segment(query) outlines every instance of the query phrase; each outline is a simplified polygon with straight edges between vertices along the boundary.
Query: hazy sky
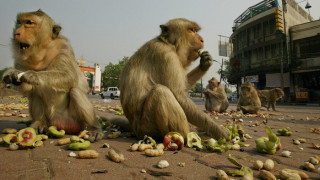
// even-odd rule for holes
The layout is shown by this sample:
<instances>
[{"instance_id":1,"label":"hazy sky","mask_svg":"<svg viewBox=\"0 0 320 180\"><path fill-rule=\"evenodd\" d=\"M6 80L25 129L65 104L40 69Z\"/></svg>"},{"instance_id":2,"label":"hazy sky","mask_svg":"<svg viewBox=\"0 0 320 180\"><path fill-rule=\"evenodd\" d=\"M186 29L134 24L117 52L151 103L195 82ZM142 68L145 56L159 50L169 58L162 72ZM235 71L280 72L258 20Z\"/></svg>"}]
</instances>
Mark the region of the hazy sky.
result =
<instances>
[{"instance_id":1,"label":"hazy sky","mask_svg":"<svg viewBox=\"0 0 320 180\"><path fill-rule=\"evenodd\" d=\"M199 33L204 39L205 46L204 49L209 51L214 59L221 62L222 58L218 54L218 45L219 35L230 36L232 32L233 21L243 12L249 7L261 2L263 0L50 0L0 0L0 69L13 66L10 44L10 39L12 36L12 31L17 13L22 12L34 11L40 8L55 20L63 29L61 33L69 38L77 59L83 56L86 61L88 66L93 66L93 63L100 63L103 67L111 62L116 63L125 56L130 56L141 46L147 41L156 36L160 33L159 25L165 23L169 20L175 18L186 18L197 22L203 28ZM310 12L314 19L319 19L320 15L320 0L308 0L312 7ZM210 77L220 78L217 73L220 64L215 63L203 79L205 85ZM307 2L302 0L296 0L303 8ZM195 64L200 63L197 60Z\"/></svg>"}]
</instances>

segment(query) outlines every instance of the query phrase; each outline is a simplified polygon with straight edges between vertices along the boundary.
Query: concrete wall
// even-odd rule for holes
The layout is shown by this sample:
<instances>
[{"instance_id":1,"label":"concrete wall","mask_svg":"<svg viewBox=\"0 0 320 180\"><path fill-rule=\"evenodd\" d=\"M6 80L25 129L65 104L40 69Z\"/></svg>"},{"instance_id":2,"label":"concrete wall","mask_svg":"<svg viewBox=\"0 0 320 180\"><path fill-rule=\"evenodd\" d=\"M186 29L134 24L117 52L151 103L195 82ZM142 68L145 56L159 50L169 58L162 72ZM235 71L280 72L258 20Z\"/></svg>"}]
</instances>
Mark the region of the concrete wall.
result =
<instances>
[{"instance_id":1,"label":"concrete wall","mask_svg":"<svg viewBox=\"0 0 320 180\"><path fill-rule=\"evenodd\" d=\"M291 40L296 40L315 36L320 33L320 20L316 20L318 21L313 21L311 22L298 25L294 26L290 28L291 34Z\"/></svg>"},{"instance_id":2,"label":"concrete wall","mask_svg":"<svg viewBox=\"0 0 320 180\"><path fill-rule=\"evenodd\" d=\"M289 27L299 24L306 23L306 22L310 22L312 19L306 11L301 7L293 0L287 0L287 12L285 12L286 26L287 27L286 30L288 34Z\"/></svg>"}]
</instances>

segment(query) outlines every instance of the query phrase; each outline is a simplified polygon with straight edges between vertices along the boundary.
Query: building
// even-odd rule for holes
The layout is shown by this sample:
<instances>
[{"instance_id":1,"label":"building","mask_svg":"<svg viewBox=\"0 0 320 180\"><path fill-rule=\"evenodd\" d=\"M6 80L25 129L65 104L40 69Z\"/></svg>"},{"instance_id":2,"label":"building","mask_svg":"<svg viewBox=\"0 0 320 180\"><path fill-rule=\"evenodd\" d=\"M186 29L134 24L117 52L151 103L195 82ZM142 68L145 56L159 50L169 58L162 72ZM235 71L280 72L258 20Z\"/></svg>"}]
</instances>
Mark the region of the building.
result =
<instances>
[{"instance_id":1,"label":"building","mask_svg":"<svg viewBox=\"0 0 320 180\"><path fill-rule=\"evenodd\" d=\"M292 82L294 94L296 95L295 100L298 101L309 101L320 102L320 20L305 23L290 27L289 31L290 39L290 50L292 65L290 71Z\"/></svg>"},{"instance_id":2,"label":"building","mask_svg":"<svg viewBox=\"0 0 320 180\"><path fill-rule=\"evenodd\" d=\"M293 0L288 0L284 1L278 0L264 0L257 4L248 8L239 17L234 20L233 32L229 39L233 46L230 58L231 70L231 75L228 80L230 83L239 85L244 81L249 81L254 83L257 89L265 89L279 87L284 89L286 95L286 100L291 101L301 100L302 101L309 101L311 98L305 93L310 90L304 85L301 87L300 79L308 72L319 72L319 67L316 62L318 60L314 56L319 57L319 34L315 33L319 31L319 21L314 21L310 15ZM312 55L305 57L302 53L302 49L306 46L313 46ZM312 43L308 43L310 39L313 39Z\"/></svg>"}]
</instances>

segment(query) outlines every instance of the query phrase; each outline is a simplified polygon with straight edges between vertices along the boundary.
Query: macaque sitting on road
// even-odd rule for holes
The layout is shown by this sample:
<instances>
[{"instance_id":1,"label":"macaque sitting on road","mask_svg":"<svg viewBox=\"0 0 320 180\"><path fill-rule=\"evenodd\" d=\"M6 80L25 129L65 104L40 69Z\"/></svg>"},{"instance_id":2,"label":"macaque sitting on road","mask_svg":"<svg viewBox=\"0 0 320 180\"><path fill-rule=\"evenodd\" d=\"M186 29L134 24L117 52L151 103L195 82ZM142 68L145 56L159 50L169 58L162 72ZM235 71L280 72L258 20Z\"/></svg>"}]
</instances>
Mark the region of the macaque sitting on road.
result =
<instances>
[{"instance_id":1,"label":"macaque sitting on road","mask_svg":"<svg viewBox=\"0 0 320 180\"><path fill-rule=\"evenodd\" d=\"M14 68L7 70L3 76L4 83L13 83L24 95L28 96L29 102L29 109L33 122L31 126L41 133L46 132L49 126L54 125L59 129L63 129L68 133L75 134L86 128L89 132L89 141L95 141L101 139L103 135L100 125L96 118L93 107L87 96L88 88L88 84L84 75L80 70L76 63L74 53L68 39L60 34L61 27L54 22L44 11L39 10L34 12L20 13L17 15L16 24L13 31L12 43L14 62Z\"/></svg>"},{"instance_id":2,"label":"macaque sitting on road","mask_svg":"<svg viewBox=\"0 0 320 180\"><path fill-rule=\"evenodd\" d=\"M161 34L144 45L129 59L123 70L120 80L120 88L122 91L120 97L124 112L130 123L131 129L138 138L142 138L146 135L162 139L168 132L175 131L180 132L185 139L189 131L189 122L205 131L211 136L217 139L228 136L228 133L206 114L199 109L187 96L187 92L208 70L212 63L212 59L209 53L205 51L200 56L200 62L198 66L189 73L188 68L199 56L198 50L202 48L204 41L198 33L200 29L197 23L182 18L171 20L167 23L160 26L161 30Z\"/></svg>"},{"instance_id":3,"label":"macaque sitting on road","mask_svg":"<svg viewBox=\"0 0 320 180\"><path fill-rule=\"evenodd\" d=\"M209 89L204 92L205 97L206 101L205 102L205 106L206 110L210 112L212 111L221 112L225 112L229 105L229 104L226 93L225 92L219 81L216 80L218 79L213 78L208 81L209 85Z\"/></svg>"},{"instance_id":4,"label":"macaque sitting on road","mask_svg":"<svg viewBox=\"0 0 320 180\"><path fill-rule=\"evenodd\" d=\"M275 89L263 90L259 90L257 91L262 105L266 102L268 102L268 105L267 110L269 111L270 106L272 107L273 111L276 111L275 107L276 103L276 101L284 96L284 91L280 88L273 88Z\"/></svg>"},{"instance_id":5,"label":"macaque sitting on road","mask_svg":"<svg viewBox=\"0 0 320 180\"><path fill-rule=\"evenodd\" d=\"M256 114L260 111L261 105L261 103L256 90L253 84L249 82L246 82L241 85L241 90L237 106L237 111L242 110L243 114L248 114L246 113L252 114Z\"/></svg>"}]
</instances>

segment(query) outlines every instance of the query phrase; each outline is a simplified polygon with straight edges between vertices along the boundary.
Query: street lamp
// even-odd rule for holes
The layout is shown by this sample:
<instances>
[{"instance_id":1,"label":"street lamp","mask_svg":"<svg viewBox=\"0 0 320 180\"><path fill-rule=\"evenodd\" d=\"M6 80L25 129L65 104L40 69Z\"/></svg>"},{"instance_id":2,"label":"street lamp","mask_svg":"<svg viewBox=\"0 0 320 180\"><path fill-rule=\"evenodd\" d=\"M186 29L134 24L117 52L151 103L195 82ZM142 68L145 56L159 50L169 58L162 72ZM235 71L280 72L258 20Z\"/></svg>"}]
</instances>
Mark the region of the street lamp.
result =
<instances>
[{"instance_id":1,"label":"street lamp","mask_svg":"<svg viewBox=\"0 0 320 180\"><path fill-rule=\"evenodd\" d=\"M307 2L307 3L305 7L305 9L307 9L309 13L310 16L310 10L309 9L313 6L310 5L308 1Z\"/></svg>"},{"instance_id":2,"label":"street lamp","mask_svg":"<svg viewBox=\"0 0 320 180\"><path fill-rule=\"evenodd\" d=\"M310 16L310 10L309 10L312 6L309 4L308 0L304 0L297 3L297 4L307 1L305 8L306 9L308 10Z\"/></svg>"}]
</instances>

